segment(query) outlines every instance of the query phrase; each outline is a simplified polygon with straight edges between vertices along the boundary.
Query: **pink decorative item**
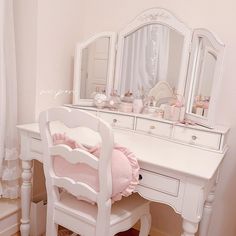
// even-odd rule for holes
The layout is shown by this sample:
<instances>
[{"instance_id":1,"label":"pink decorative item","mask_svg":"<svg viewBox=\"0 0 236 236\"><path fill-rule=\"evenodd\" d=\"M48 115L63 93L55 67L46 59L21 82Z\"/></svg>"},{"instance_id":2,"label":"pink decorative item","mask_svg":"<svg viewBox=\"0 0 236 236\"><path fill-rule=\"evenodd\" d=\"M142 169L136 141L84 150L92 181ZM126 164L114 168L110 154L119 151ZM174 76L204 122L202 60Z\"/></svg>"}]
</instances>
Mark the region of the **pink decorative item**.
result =
<instances>
[{"instance_id":1,"label":"pink decorative item","mask_svg":"<svg viewBox=\"0 0 236 236\"><path fill-rule=\"evenodd\" d=\"M122 98L123 103L124 102L127 102L132 103L133 101L133 94L129 91L127 92L126 92Z\"/></svg>"},{"instance_id":2,"label":"pink decorative item","mask_svg":"<svg viewBox=\"0 0 236 236\"><path fill-rule=\"evenodd\" d=\"M133 102L133 112L136 113L141 113L143 109L143 100L141 99L134 99Z\"/></svg>"},{"instance_id":3,"label":"pink decorative item","mask_svg":"<svg viewBox=\"0 0 236 236\"><path fill-rule=\"evenodd\" d=\"M165 119L173 121L179 121L180 114L180 110L182 110L178 107L173 106L169 105L166 105L164 111L164 119Z\"/></svg>"},{"instance_id":4,"label":"pink decorative item","mask_svg":"<svg viewBox=\"0 0 236 236\"><path fill-rule=\"evenodd\" d=\"M121 101L120 102L120 97L118 96L117 91L113 91L110 96L108 103L108 107L112 110L118 110L119 105Z\"/></svg>"},{"instance_id":5,"label":"pink decorative item","mask_svg":"<svg viewBox=\"0 0 236 236\"><path fill-rule=\"evenodd\" d=\"M119 106L119 111L127 113L131 113L133 109L133 103L127 102L121 102Z\"/></svg>"},{"instance_id":6,"label":"pink decorative item","mask_svg":"<svg viewBox=\"0 0 236 236\"><path fill-rule=\"evenodd\" d=\"M169 104L165 105L164 110L164 119L165 119L177 122L176 121L182 122L184 119L185 113L184 100L183 96L177 94L175 99Z\"/></svg>"},{"instance_id":7,"label":"pink decorative item","mask_svg":"<svg viewBox=\"0 0 236 236\"><path fill-rule=\"evenodd\" d=\"M200 96L196 96L194 102L192 110L193 113L198 115L201 116L207 117L208 113L209 104L210 100L210 97L204 96L198 95Z\"/></svg>"},{"instance_id":8,"label":"pink decorative item","mask_svg":"<svg viewBox=\"0 0 236 236\"><path fill-rule=\"evenodd\" d=\"M159 109L156 113L156 117L158 118L161 118L162 119L164 115L164 111L160 109L160 111Z\"/></svg>"},{"instance_id":9,"label":"pink decorative item","mask_svg":"<svg viewBox=\"0 0 236 236\"><path fill-rule=\"evenodd\" d=\"M135 187L138 183L139 173L139 167L136 156L126 148L118 145L115 145L112 156L112 187L113 185L112 194L112 200L115 201L120 200L124 196L128 196L134 191ZM69 163L59 156L54 156L54 166L55 174L59 176L66 176L76 181L82 181L86 183L97 191L99 190L99 184L97 176L97 171L88 166L84 164L78 164L74 165ZM101 150L100 145L97 145L93 147L88 149L81 144L69 138L64 134L54 134L53 139L54 145L61 144L65 144L69 146L73 149L76 148L80 148L84 150L89 152L95 156L99 158ZM88 199L83 199L79 198L82 200L86 200Z\"/></svg>"},{"instance_id":10,"label":"pink decorative item","mask_svg":"<svg viewBox=\"0 0 236 236\"><path fill-rule=\"evenodd\" d=\"M180 106L180 110L179 121L182 122L185 118L185 108L183 105L181 108Z\"/></svg>"}]
</instances>

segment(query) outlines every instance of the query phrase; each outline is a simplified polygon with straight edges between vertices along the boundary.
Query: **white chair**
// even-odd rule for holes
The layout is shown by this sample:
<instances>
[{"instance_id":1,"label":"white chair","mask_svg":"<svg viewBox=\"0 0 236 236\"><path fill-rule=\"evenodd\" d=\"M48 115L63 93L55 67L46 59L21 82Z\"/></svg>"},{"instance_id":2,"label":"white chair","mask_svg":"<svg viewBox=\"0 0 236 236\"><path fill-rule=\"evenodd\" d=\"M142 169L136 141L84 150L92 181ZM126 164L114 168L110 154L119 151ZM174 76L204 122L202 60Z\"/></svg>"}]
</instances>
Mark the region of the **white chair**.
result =
<instances>
[{"instance_id":1,"label":"white chair","mask_svg":"<svg viewBox=\"0 0 236 236\"><path fill-rule=\"evenodd\" d=\"M111 156L114 141L112 129L109 124L99 118L84 111L60 107L50 109L41 113L39 120L44 153L44 169L46 180L47 196L48 200L47 209L47 221L46 236L57 236L58 224L82 236L111 236L131 228L140 218L141 224L139 236L147 236L149 232L151 219L149 209L149 202L136 194L132 195L112 204L111 201L112 185L111 164ZM101 154L99 159L88 152L80 149L73 149L63 144L57 145L53 145L49 124L51 121L60 121L70 128L81 127L87 127L99 133L101 137ZM99 187L98 193L92 188L84 183L75 181L66 177L60 177L56 175L53 169L53 156L58 155L73 164L80 163L84 163L98 171ZM78 199L79 196L87 199L97 204L92 204ZM62 187L65 191L60 191Z\"/></svg>"}]
</instances>

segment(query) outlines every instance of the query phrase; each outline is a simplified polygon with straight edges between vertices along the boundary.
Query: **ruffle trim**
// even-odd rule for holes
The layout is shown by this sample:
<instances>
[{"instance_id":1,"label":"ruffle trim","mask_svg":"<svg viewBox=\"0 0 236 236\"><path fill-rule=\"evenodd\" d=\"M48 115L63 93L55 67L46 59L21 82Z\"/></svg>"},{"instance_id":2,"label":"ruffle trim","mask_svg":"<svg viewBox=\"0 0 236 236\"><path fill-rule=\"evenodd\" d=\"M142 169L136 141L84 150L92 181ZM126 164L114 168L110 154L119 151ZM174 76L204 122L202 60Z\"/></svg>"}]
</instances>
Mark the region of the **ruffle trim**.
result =
<instances>
[{"instance_id":1,"label":"ruffle trim","mask_svg":"<svg viewBox=\"0 0 236 236\"><path fill-rule=\"evenodd\" d=\"M127 158L132 168L132 179L127 187L120 193L119 193L112 197L112 201L116 201L121 200L122 196L124 196L126 197L132 194L134 191L139 182L139 172L140 168L136 157L133 152L131 152L128 148L121 146L120 146L117 144L115 144L114 149L116 149L122 152Z\"/></svg>"}]
</instances>

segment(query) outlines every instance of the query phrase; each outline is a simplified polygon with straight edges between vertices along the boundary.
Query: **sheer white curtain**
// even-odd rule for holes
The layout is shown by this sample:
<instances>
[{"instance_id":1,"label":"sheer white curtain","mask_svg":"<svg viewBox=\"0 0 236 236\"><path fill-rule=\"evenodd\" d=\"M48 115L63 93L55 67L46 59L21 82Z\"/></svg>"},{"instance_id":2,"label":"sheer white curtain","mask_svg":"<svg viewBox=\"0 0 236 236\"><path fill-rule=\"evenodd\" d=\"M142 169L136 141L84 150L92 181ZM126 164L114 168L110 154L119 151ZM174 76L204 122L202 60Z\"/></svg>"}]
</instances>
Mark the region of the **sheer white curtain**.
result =
<instances>
[{"instance_id":1,"label":"sheer white curtain","mask_svg":"<svg viewBox=\"0 0 236 236\"><path fill-rule=\"evenodd\" d=\"M120 93L123 94L129 91L135 94L142 89L145 91L149 91L158 81L162 80L166 80L168 67L169 47L169 33L170 29L165 26L157 24L151 24L153 25L148 25L141 28L135 32L129 35L125 39L122 66L122 82L119 89Z\"/></svg>"},{"instance_id":2,"label":"sheer white curtain","mask_svg":"<svg viewBox=\"0 0 236 236\"><path fill-rule=\"evenodd\" d=\"M14 27L13 12L13 0L0 0L0 197L9 198L17 198L19 195L19 178L20 176L19 159L17 148L17 134L16 130L17 116L17 89L16 72L15 49Z\"/></svg>"}]
</instances>

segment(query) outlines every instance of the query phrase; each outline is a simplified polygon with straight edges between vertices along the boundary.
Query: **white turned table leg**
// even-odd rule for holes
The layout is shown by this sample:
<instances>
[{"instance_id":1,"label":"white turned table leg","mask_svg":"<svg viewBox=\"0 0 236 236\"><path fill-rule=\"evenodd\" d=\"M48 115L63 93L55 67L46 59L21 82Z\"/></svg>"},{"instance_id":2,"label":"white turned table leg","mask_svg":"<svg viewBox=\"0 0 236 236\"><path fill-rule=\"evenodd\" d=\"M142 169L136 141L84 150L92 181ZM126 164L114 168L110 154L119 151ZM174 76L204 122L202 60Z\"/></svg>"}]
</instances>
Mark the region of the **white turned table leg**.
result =
<instances>
[{"instance_id":1,"label":"white turned table leg","mask_svg":"<svg viewBox=\"0 0 236 236\"><path fill-rule=\"evenodd\" d=\"M200 224L200 228L199 233L200 231L200 236L207 236L210 220L211 215L212 211L212 207L215 197L215 193L216 185L215 185L209 194L205 202L204 206L202 219Z\"/></svg>"},{"instance_id":2,"label":"white turned table leg","mask_svg":"<svg viewBox=\"0 0 236 236\"><path fill-rule=\"evenodd\" d=\"M21 206L22 206L21 210L22 214L20 230L21 234L21 236L29 236L30 224L30 213L31 193L31 189L32 183L31 185L32 172L31 167L32 169L32 161L22 161L22 170L23 168L22 177L21 196Z\"/></svg>"},{"instance_id":3,"label":"white turned table leg","mask_svg":"<svg viewBox=\"0 0 236 236\"><path fill-rule=\"evenodd\" d=\"M183 228L183 232L181 236L194 236L198 229L198 223L194 223L189 221L185 219L183 219L183 223L182 224Z\"/></svg>"}]
</instances>

